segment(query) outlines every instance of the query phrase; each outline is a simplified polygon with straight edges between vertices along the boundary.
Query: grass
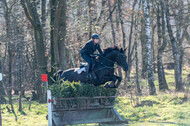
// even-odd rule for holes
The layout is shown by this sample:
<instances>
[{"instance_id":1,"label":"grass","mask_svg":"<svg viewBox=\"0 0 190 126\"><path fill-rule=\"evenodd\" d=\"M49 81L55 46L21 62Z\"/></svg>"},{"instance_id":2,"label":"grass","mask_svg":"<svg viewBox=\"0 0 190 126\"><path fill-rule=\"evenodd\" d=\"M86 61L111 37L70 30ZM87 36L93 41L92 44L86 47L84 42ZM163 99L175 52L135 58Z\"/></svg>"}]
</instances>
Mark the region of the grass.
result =
<instances>
[{"instance_id":1,"label":"grass","mask_svg":"<svg viewBox=\"0 0 190 126\"><path fill-rule=\"evenodd\" d=\"M7 107L11 108L9 105L1 105L2 113L2 120L3 126L47 126L48 124L47 119L46 121L47 109L47 104L41 104L33 101L31 106L31 110L29 111L28 109L29 103L25 101L24 101L22 105L23 105L23 111L21 112L18 111L18 102L14 103L14 109L17 116L17 120L16 122L15 117L13 113L9 113L6 108L6 106L9 106Z\"/></svg>"},{"instance_id":2,"label":"grass","mask_svg":"<svg viewBox=\"0 0 190 126\"><path fill-rule=\"evenodd\" d=\"M135 126L137 125L141 126L146 125L155 126L159 125L164 126L173 126L171 125L180 126L189 126L190 124L190 100L186 96L184 93L172 94L163 94L165 93L154 96L148 96L138 97L139 101L139 103L135 102L131 102L131 99L127 97L118 97L117 100L118 101L115 106L115 107L122 117L128 120L130 124L127 125L131 126ZM47 126L48 123L46 119L47 111L47 105L45 104L40 104L36 102L32 102L31 110L29 112L28 107L28 102L24 102L23 105L23 112L19 112L18 109L18 103L14 104L15 111L17 115L18 120L16 122L13 114L8 112L6 108L6 105L2 105L2 112L3 126ZM90 124L93 125L99 125L97 124Z\"/></svg>"},{"instance_id":3,"label":"grass","mask_svg":"<svg viewBox=\"0 0 190 126\"><path fill-rule=\"evenodd\" d=\"M115 105L119 113L124 117L131 123L135 124L140 122L143 123L154 123L158 124L160 123L164 125L171 125L169 124L176 125L182 125L186 126L190 125L190 101L183 92L175 95L167 94L160 94L156 96L150 96L140 97L140 102L138 105L132 106L130 102L130 99L126 97L122 97L118 98L119 103Z\"/></svg>"},{"instance_id":4,"label":"grass","mask_svg":"<svg viewBox=\"0 0 190 126\"><path fill-rule=\"evenodd\" d=\"M179 92L175 92L174 71L172 70L165 70L167 82L169 87L170 91L166 92L158 92L158 85L157 76L155 73L155 83L157 90L157 95L151 96L148 95L138 96L133 95L131 98L128 92L125 97L118 97L115 107L122 117L128 120L130 124L124 124L127 126L190 126L190 95L186 93ZM21 112L18 111L18 102L15 102L14 105L15 112L17 116L17 122L13 113L9 113L6 108L7 105L1 105L2 111L2 116L3 126L48 126L48 121L46 120L47 110L47 104L41 104L37 102L33 101L30 112L28 109L29 104L27 101L23 101L23 111ZM187 77L190 72L190 68L189 68L185 70L183 70L182 76L184 82L185 80L188 84ZM141 80L141 86L148 86L147 80ZM94 126L98 126L98 124L88 124ZM86 126L86 124L76 125L79 126ZM125 126L123 124L116 126ZM14 98L17 99L16 95Z\"/></svg>"}]
</instances>

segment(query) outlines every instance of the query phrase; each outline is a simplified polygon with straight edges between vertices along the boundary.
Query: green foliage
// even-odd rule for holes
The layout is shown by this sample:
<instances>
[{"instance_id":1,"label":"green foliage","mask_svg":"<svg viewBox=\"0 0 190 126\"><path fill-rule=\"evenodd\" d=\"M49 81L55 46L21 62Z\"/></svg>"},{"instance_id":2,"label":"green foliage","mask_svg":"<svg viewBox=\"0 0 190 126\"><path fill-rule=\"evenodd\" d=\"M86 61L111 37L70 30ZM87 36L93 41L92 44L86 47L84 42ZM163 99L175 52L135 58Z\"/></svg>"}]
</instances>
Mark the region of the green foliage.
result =
<instances>
[{"instance_id":1,"label":"green foliage","mask_svg":"<svg viewBox=\"0 0 190 126\"><path fill-rule=\"evenodd\" d=\"M115 88L106 88L101 86L95 87L94 85L90 84L85 84L78 82L71 82L73 83L66 81L62 81L62 83L60 84L51 85L49 88L51 90L52 94L52 96L56 97L57 98L63 98L80 97L86 97L103 96L115 96L117 91Z\"/></svg>"}]
</instances>

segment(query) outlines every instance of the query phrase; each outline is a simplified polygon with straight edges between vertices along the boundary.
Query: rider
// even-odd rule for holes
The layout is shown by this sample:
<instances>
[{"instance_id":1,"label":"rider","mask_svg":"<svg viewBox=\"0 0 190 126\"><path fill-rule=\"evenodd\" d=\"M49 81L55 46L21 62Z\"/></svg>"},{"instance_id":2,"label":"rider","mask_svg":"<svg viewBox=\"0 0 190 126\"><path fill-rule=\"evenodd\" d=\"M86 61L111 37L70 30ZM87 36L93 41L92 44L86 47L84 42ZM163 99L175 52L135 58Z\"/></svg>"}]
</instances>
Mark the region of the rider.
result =
<instances>
[{"instance_id":1,"label":"rider","mask_svg":"<svg viewBox=\"0 0 190 126\"><path fill-rule=\"evenodd\" d=\"M80 51L82 57L88 64L86 70L86 79L89 79L89 73L92 63L91 57L96 56L93 54L98 48L98 50L101 56L103 54L101 49L100 47L99 40L100 38L98 34L93 34L91 38L92 39L87 42L87 43Z\"/></svg>"}]
</instances>

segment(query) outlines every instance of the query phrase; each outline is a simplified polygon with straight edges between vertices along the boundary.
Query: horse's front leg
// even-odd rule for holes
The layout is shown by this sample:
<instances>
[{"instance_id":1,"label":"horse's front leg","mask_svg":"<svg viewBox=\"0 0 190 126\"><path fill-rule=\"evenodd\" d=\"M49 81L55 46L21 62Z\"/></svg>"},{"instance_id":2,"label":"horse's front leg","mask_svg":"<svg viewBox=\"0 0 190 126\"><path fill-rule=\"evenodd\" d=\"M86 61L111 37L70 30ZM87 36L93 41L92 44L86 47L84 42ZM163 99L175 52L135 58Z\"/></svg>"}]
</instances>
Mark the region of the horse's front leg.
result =
<instances>
[{"instance_id":1,"label":"horse's front leg","mask_svg":"<svg viewBox=\"0 0 190 126\"><path fill-rule=\"evenodd\" d=\"M114 75L111 77L115 80L110 83L110 88L118 88L121 82L122 78L123 77L121 77ZM116 82L117 80L117 84Z\"/></svg>"},{"instance_id":2,"label":"horse's front leg","mask_svg":"<svg viewBox=\"0 0 190 126\"><path fill-rule=\"evenodd\" d=\"M117 79L118 80L116 84L115 85L116 88L118 88L121 83L122 79L123 78L115 75L114 75Z\"/></svg>"}]
</instances>

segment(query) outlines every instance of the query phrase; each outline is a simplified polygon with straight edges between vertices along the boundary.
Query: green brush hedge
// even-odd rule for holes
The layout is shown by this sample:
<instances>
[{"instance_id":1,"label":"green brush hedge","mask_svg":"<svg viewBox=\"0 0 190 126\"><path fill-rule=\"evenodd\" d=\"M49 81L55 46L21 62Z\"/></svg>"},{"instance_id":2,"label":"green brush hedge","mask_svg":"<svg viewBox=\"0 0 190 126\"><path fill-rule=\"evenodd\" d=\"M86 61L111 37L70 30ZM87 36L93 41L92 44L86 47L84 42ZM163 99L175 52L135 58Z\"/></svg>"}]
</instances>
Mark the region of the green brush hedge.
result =
<instances>
[{"instance_id":1,"label":"green brush hedge","mask_svg":"<svg viewBox=\"0 0 190 126\"><path fill-rule=\"evenodd\" d=\"M57 98L63 98L80 97L86 97L103 96L115 96L117 91L115 88L107 88L99 86L100 87L95 87L94 85L90 84L85 84L78 82L71 82L73 83L66 81L64 81L60 84L55 84L50 86L49 89L51 90L52 96L56 97Z\"/></svg>"}]
</instances>

